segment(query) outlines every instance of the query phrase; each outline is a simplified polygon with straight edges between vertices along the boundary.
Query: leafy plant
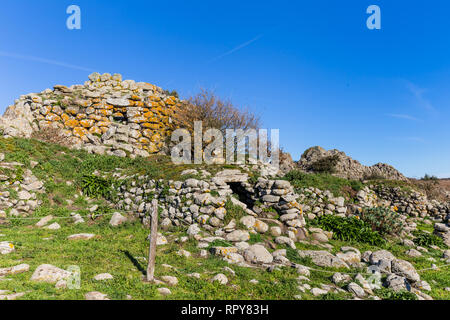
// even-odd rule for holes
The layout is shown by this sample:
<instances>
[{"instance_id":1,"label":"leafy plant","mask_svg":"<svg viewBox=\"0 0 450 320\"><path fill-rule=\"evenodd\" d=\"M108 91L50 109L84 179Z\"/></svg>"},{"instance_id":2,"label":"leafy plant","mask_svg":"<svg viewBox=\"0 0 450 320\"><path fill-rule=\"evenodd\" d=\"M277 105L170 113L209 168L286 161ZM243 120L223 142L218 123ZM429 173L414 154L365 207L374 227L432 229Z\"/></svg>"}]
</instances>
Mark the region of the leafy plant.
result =
<instances>
[{"instance_id":1,"label":"leafy plant","mask_svg":"<svg viewBox=\"0 0 450 320\"><path fill-rule=\"evenodd\" d=\"M312 163L309 167L310 170L317 173L334 173L336 170L336 166L339 160L339 156L337 155L333 155L331 156L325 157L318 160Z\"/></svg>"},{"instance_id":2,"label":"leafy plant","mask_svg":"<svg viewBox=\"0 0 450 320\"><path fill-rule=\"evenodd\" d=\"M232 247L233 245L229 242L228 242L224 240L218 239L213 241L209 244L208 248L219 247Z\"/></svg>"},{"instance_id":3,"label":"leafy plant","mask_svg":"<svg viewBox=\"0 0 450 320\"><path fill-rule=\"evenodd\" d=\"M323 229L328 231L332 231L335 238L344 241L354 241L368 243L372 245L382 246L385 242L382 236L376 231L372 230L371 226L367 224L363 221L355 217L340 217L332 215L325 215L318 218L316 223Z\"/></svg>"},{"instance_id":4,"label":"leafy plant","mask_svg":"<svg viewBox=\"0 0 450 320\"><path fill-rule=\"evenodd\" d=\"M81 180L81 187L84 194L90 197L102 197L106 199L112 199L112 183L110 180L106 179L93 175L84 175Z\"/></svg>"},{"instance_id":5,"label":"leafy plant","mask_svg":"<svg viewBox=\"0 0 450 320\"><path fill-rule=\"evenodd\" d=\"M400 233L403 229L404 224L401 219L399 214L387 208L381 207L375 208L366 208L360 213L360 217L362 221L363 221L373 229L371 230L377 231L381 234L396 234Z\"/></svg>"},{"instance_id":6,"label":"leafy plant","mask_svg":"<svg viewBox=\"0 0 450 320\"><path fill-rule=\"evenodd\" d=\"M168 90L164 90L164 94L171 96L173 96L177 98L179 98L179 95L177 91L175 90L170 91Z\"/></svg>"},{"instance_id":7,"label":"leafy plant","mask_svg":"<svg viewBox=\"0 0 450 320\"><path fill-rule=\"evenodd\" d=\"M232 201L228 200L225 204L226 214L224 220L224 224L226 225L229 223L234 219L236 222L236 227L243 227L243 226L240 222L241 218L247 215L243 208L239 207L241 206L234 205Z\"/></svg>"},{"instance_id":8,"label":"leafy plant","mask_svg":"<svg viewBox=\"0 0 450 320\"><path fill-rule=\"evenodd\" d=\"M433 245L441 247L443 246L443 240L439 237L436 235L432 234L422 231L414 231L413 234L415 237L413 240L414 243L419 246L425 246L429 247Z\"/></svg>"},{"instance_id":9,"label":"leafy plant","mask_svg":"<svg viewBox=\"0 0 450 320\"><path fill-rule=\"evenodd\" d=\"M418 300L417 296L415 294L405 290L399 291L397 292L391 289L379 289L381 290L377 290L376 294L381 298L385 300Z\"/></svg>"}]
</instances>

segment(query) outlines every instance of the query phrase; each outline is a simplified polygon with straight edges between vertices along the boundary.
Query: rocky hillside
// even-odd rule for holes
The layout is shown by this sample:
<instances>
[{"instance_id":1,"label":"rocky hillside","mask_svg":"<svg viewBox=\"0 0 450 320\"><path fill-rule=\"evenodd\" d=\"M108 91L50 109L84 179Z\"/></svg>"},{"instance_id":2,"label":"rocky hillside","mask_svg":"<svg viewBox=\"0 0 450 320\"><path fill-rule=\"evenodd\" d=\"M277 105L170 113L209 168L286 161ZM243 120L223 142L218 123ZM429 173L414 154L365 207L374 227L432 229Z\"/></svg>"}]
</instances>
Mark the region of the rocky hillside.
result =
<instances>
[{"instance_id":1,"label":"rocky hillside","mask_svg":"<svg viewBox=\"0 0 450 320\"><path fill-rule=\"evenodd\" d=\"M30 139L0 138L0 294L1 299L312 299L450 299L450 251L449 204L430 200L407 183L372 182L365 184L344 179L304 173L294 171L284 177L262 164L237 166L173 165L167 156L123 158L112 155L91 154L84 150L75 150ZM142 281L145 274L148 245L150 202L157 198L159 206L159 226L156 274L158 281L150 284ZM81 280L78 287L73 281L81 271Z\"/></svg>"},{"instance_id":2,"label":"rocky hillside","mask_svg":"<svg viewBox=\"0 0 450 320\"><path fill-rule=\"evenodd\" d=\"M282 154L281 170L264 163L240 165L175 165L167 155L166 140L177 126L173 120L181 101L156 86L122 79L119 75L93 73L84 85L60 86L20 97L0 120L0 246L0 299L250 299L450 299L450 204L446 198L430 198L424 190L390 166L383 164L367 167L336 150L327 151L319 147L308 149L297 164L286 154ZM146 266L151 202L156 199L160 210L155 283L143 282Z\"/></svg>"},{"instance_id":3,"label":"rocky hillside","mask_svg":"<svg viewBox=\"0 0 450 320\"><path fill-rule=\"evenodd\" d=\"M392 180L400 180L404 181L407 179L402 174L390 165L379 163L369 167L362 164L348 156L343 152L335 149L333 150L326 150L318 146L307 149L302 155L297 164L300 169L306 172L328 172L343 178L355 180L366 180L376 178L382 178Z\"/></svg>"}]
</instances>

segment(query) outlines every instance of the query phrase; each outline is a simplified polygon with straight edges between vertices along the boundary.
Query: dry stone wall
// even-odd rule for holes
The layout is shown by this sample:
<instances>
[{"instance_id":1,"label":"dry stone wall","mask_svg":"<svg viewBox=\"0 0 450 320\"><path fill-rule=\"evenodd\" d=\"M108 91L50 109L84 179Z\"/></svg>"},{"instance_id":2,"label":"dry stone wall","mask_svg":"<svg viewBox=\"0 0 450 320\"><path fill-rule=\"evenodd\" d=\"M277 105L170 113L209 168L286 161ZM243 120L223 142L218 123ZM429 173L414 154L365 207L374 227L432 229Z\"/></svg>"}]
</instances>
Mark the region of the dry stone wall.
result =
<instances>
[{"instance_id":1,"label":"dry stone wall","mask_svg":"<svg viewBox=\"0 0 450 320\"><path fill-rule=\"evenodd\" d=\"M68 140L69 145L80 148L84 148L94 153L107 153L119 156L134 155L146 156L162 152L164 148L164 143L176 127L173 117L181 102L176 96L171 96L157 86L147 83L130 80L123 80L120 74L102 74L94 73L89 76L89 80L82 85L73 85L69 87L58 85L54 86L53 90L47 89L41 92L21 96L14 105L9 107L0 121L0 128L5 136L30 137L36 132L52 127L61 129L62 133Z\"/></svg>"}]
</instances>

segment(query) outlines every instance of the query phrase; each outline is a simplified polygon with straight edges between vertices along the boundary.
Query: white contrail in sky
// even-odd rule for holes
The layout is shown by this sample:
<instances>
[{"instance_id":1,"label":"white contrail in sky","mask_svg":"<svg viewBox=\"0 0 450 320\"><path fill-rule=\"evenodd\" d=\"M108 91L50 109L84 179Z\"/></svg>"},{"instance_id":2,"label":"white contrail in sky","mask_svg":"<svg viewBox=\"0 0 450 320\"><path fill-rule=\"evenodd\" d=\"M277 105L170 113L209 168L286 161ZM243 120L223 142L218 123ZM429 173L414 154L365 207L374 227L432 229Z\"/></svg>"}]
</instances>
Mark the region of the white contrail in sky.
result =
<instances>
[{"instance_id":1,"label":"white contrail in sky","mask_svg":"<svg viewBox=\"0 0 450 320\"><path fill-rule=\"evenodd\" d=\"M6 57L23 60L27 61L31 61L43 63L62 67L79 70L91 72L92 72L96 71L94 70L80 66L74 65L67 63L48 59L32 56L24 55L13 53L8 52L0 51L0 56Z\"/></svg>"},{"instance_id":2,"label":"white contrail in sky","mask_svg":"<svg viewBox=\"0 0 450 320\"><path fill-rule=\"evenodd\" d=\"M387 116L396 118L408 120L415 121L420 121L420 120L412 116L405 114L387 114Z\"/></svg>"},{"instance_id":3,"label":"white contrail in sky","mask_svg":"<svg viewBox=\"0 0 450 320\"><path fill-rule=\"evenodd\" d=\"M214 58L207 62L207 63L211 63L216 61L237 51L247 46L261 38L263 35L261 34L256 37L244 43L243 43L227 52Z\"/></svg>"}]
</instances>

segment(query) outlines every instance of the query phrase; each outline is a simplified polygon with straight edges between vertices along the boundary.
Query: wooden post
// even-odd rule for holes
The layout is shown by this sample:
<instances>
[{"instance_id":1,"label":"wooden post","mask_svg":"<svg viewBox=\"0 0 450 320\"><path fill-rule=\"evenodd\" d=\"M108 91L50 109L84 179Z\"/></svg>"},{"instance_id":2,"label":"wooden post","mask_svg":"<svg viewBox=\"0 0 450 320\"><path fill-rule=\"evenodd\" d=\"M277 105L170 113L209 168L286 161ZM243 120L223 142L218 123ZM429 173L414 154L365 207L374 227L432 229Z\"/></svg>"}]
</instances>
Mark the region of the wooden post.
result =
<instances>
[{"instance_id":1,"label":"wooden post","mask_svg":"<svg viewBox=\"0 0 450 320\"><path fill-rule=\"evenodd\" d=\"M152 201L151 232L150 235L150 245L148 261L147 274L147 281L151 283L154 279L155 265L156 252L157 240L158 218L158 202L156 199Z\"/></svg>"}]
</instances>

